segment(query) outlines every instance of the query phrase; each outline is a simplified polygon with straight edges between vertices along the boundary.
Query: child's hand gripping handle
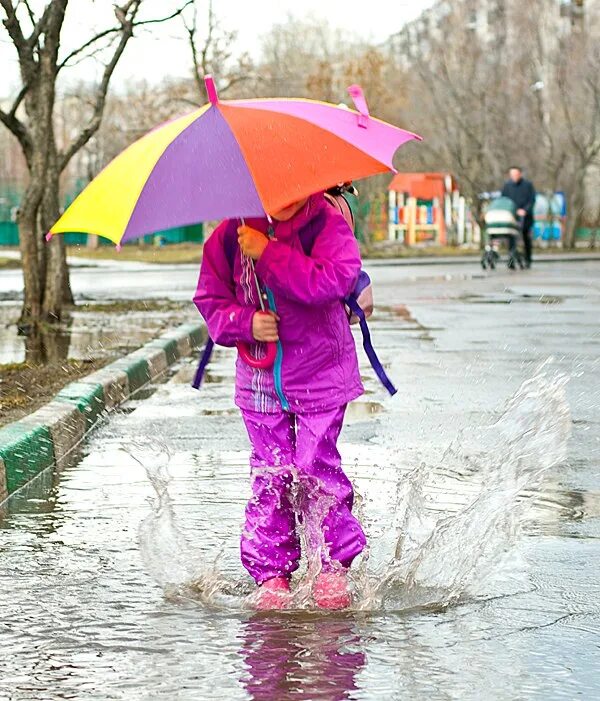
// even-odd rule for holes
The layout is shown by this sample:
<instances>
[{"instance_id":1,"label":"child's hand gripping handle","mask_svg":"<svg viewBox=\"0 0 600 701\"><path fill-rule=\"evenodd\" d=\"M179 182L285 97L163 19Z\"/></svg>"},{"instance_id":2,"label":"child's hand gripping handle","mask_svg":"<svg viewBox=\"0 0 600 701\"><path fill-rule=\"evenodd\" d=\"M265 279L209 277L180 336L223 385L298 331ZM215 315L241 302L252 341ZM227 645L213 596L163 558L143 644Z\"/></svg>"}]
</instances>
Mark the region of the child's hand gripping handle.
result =
<instances>
[{"instance_id":1,"label":"child's hand gripping handle","mask_svg":"<svg viewBox=\"0 0 600 701\"><path fill-rule=\"evenodd\" d=\"M250 348L250 344L240 341L239 340L236 344L239 355L246 364L255 369L270 369L273 365L275 361L277 353L277 344L274 342L266 342L266 354L264 358L255 358L251 353Z\"/></svg>"},{"instance_id":2,"label":"child's hand gripping handle","mask_svg":"<svg viewBox=\"0 0 600 701\"><path fill-rule=\"evenodd\" d=\"M274 313L267 311L257 311L254 316L253 321L253 333L255 340L266 343L266 355L262 358L257 358L253 356L250 350L250 344L245 342L240 341L236 343L238 351L242 360L252 368L261 369L268 369L273 366L277 353L277 338L278 340L277 325L278 318Z\"/></svg>"}]
</instances>

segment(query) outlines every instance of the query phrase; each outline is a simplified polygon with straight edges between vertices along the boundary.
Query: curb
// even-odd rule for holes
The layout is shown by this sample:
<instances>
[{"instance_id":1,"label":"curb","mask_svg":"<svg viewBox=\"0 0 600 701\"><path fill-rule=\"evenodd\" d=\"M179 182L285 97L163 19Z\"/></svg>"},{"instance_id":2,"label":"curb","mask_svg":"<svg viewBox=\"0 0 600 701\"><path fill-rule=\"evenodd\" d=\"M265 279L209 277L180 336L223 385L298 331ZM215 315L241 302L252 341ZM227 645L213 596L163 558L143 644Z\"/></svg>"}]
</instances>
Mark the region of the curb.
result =
<instances>
[{"instance_id":1,"label":"curb","mask_svg":"<svg viewBox=\"0 0 600 701\"><path fill-rule=\"evenodd\" d=\"M480 263L481 255L477 253L472 255L460 256L434 257L428 258L425 256L420 257L392 258L363 258L363 265L375 267L380 266L410 266L443 265L472 265L480 269ZM589 253L575 254L540 254L536 255L534 250L533 264L569 263L574 262L595 262L600 261L600 254Z\"/></svg>"},{"instance_id":2,"label":"curb","mask_svg":"<svg viewBox=\"0 0 600 701\"><path fill-rule=\"evenodd\" d=\"M0 503L46 469L53 466L59 468L104 415L118 406L138 391L164 374L169 367L179 359L188 356L206 339L206 328L200 324L184 324L149 342L140 348L97 371L66 386L48 403L33 413L0 429Z\"/></svg>"}]
</instances>

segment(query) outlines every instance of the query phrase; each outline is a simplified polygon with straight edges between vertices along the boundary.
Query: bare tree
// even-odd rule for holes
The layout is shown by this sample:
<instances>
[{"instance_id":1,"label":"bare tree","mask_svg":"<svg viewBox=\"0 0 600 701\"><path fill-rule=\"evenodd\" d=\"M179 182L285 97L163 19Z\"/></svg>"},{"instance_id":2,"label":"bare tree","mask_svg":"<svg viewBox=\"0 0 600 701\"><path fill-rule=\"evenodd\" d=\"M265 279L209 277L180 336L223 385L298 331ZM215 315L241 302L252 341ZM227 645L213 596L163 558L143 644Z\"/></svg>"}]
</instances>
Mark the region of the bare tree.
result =
<instances>
[{"instance_id":1,"label":"bare tree","mask_svg":"<svg viewBox=\"0 0 600 701\"><path fill-rule=\"evenodd\" d=\"M448 170L456 175L466 196L470 201L475 218L481 221L481 192L495 188L501 177L505 161L500 137L506 124L510 107L501 96L507 92L506 78L501 69L502 47L500 43L490 46L482 45L469 27L468 7L462 4L454 7L452 13L445 19L443 36L430 38L429 52L416 57L414 63L401 75L408 98L403 114L406 122L415 124L415 129L424 136L424 142L419 145L420 167L430 170Z\"/></svg>"},{"instance_id":2,"label":"bare tree","mask_svg":"<svg viewBox=\"0 0 600 701\"><path fill-rule=\"evenodd\" d=\"M586 185L590 176L595 173L597 189L598 183L598 168L600 164L600 45L583 35L579 41L563 48L563 58L557 78L559 106L564 125L562 135L569 145L568 156L563 163L565 173L561 173L560 181L567 194L570 213L566 234L566 247L573 247L575 243L575 234L578 228L583 222L586 211ZM588 219L593 220L593 215L590 211ZM573 81L573 75L578 75L578 80Z\"/></svg>"},{"instance_id":3,"label":"bare tree","mask_svg":"<svg viewBox=\"0 0 600 701\"><path fill-rule=\"evenodd\" d=\"M4 16L3 25L18 57L21 86L9 110L0 110L0 121L17 137L27 163L29 182L18 213L18 221L24 280L24 301L20 324L23 329L39 322L54 322L60 320L65 300L70 298L64 243L61 237L55 237L47 247L43 243L43 235L60 215L59 181L62 173L76 153L88 143L100 126L109 85L115 69L136 27L163 22L179 15L193 0L188 0L168 16L141 21L137 19L143 0L128 0L121 6L114 5L116 24L91 36L65 56L60 55L61 33L70 0L47 0L37 17L28 1L0 0ZM55 128L55 105L58 78L62 70L88 56L109 51L100 81L94 92L92 109L85 125L64 144L59 144Z\"/></svg>"},{"instance_id":4,"label":"bare tree","mask_svg":"<svg viewBox=\"0 0 600 701\"><path fill-rule=\"evenodd\" d=\"M184 16L184 24L188 38L191 53L193 77L196 88L196 93L190 102L197 105L203 103L205 91L203 79L206 75L213 75L218 85L220 94L226 95L238 88L253 77L253 63L248 53L244 52L234 58L232 49L237 33L223 28L213 8L213 1L209 0L207 14L206 30L204 34L199 31L197 5L193 5L191 17Z\"/></svg>"},{"instance_id":5,"label":"bare tree","mask_svg":"<svg viewBox=\"0 0 600 701\"><path fill-rule=\"evenodd\" d=\"M440 32L432 31L419 42L420 52L399 63L395 79L396 89L409 95L403 109L404 120L425 136L416 165L420 168L447 169L455 174L478 219L481 209L480 192L498 189L509 163L523 164L533 176L538 191L553 194L558 188L565 191L569 204L565 244L572 247L576 229L586 216L592 222L594 215L589 206L592 175L600 154L599 75L598 39L600 27L592 22L567 26L557 4L536 0L530 3L507 0L496 4L496 16L487 13L487 28L483 33L472 19L473 4L463 3L448 5L449 13L443 18Z\"/></svg>"}]
</instances>

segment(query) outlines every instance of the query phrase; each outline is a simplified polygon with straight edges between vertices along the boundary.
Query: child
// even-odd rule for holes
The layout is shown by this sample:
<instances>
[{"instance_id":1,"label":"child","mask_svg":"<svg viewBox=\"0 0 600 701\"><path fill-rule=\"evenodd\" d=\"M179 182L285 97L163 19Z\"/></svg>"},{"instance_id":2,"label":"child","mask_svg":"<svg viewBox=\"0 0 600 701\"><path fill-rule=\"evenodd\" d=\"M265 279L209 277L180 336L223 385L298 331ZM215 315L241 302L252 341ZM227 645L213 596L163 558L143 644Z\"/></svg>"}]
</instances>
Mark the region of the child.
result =
<instances>
[{"instance_id":1,"label":"child","mask_svg":"<svg viewBox=\"0 0 600 701\"><path fill-rule=\"evenodd\" d=\"M243 227L238 219L222 222L205 244L195 303L205 319L212 339L219 344L232 347L238 340L254 344L254 356L264 354L264 342L279 342L278 356L272 369L253 369L241 359L237 358L235 400L241 411L251 444L252 498L248 504L241 542L241 562L260 587L257 598L258 609L284 608L289 598L291 573L298 568L300 553L294 506L299 510L310 547L321 558L321 567L311 594L320 608L344 608L351 603L346 571L365 545L365 534L352 512L354 489L342 469L337 444L347 403L363 394L355 346L342 300L352 291L362 266L357 241L345 220L319 192L272 215L272 226L267 219L249 219ZM260 304L252 263L263 291L268 290L271 314L257 313ZM315 234L309 255L304 252L298 232L309 225ZM228 259L226 237L238 237L234 260ZM293 482L299 484L299 503L295 504Z\"/></svg>"}]
</instances>

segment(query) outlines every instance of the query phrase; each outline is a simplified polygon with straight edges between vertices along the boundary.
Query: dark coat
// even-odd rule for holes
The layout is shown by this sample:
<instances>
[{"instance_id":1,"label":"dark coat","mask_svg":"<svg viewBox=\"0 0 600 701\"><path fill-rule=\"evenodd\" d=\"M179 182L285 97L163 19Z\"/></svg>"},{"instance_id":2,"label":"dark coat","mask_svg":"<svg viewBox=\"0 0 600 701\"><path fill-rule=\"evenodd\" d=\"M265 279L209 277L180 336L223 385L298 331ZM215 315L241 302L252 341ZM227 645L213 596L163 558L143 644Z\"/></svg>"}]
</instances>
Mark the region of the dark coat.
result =
<instances>
[{"instance_id":1,"label":"dark coat","mask_svg":"<svg viewBox=\"0 0 600 701\"><path fill-rule=\"evenodd\" d=\"M524 209L527 213L527 218L533 219L533 210L536 193L533 184L522 177L517 183L511 180L506 181L502 190L502 195L511 199L515 204L518 209Z\"/></svg>"}]
</instances>

